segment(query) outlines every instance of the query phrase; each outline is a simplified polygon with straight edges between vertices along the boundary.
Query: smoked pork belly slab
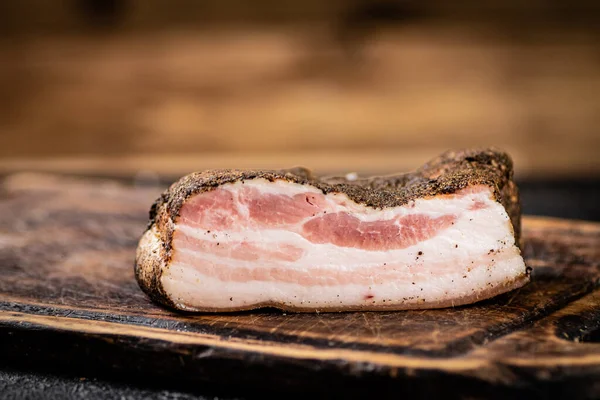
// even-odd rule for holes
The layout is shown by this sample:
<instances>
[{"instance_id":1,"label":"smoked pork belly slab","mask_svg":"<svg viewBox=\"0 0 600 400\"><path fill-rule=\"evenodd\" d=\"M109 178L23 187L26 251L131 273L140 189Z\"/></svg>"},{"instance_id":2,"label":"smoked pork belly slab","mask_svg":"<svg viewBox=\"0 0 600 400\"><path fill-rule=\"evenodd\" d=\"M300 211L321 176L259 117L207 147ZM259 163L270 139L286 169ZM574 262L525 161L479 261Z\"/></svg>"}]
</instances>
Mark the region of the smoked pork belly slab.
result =
<instances>
[{"instance_id":1,"label":"smoked pork belly slab","mask_svg":"<svg viewBox=\"0 0 600 400\"><path fill-rule=\"evenodd\" d=\"M293 311L392 310L438 308L472 303L521 287L529 281L529 275L520 252L520 205L510 157L497 149L449 151L411 173L384 177L359 178L355 176L320 178L303 168L277 171L243 170L210 170L185 176L166 190L151 208L151 221L138 246L135 271L139 285L154 301L178 310L212 312L233 311L270 307Z\"/></svg>"}]
</instances>

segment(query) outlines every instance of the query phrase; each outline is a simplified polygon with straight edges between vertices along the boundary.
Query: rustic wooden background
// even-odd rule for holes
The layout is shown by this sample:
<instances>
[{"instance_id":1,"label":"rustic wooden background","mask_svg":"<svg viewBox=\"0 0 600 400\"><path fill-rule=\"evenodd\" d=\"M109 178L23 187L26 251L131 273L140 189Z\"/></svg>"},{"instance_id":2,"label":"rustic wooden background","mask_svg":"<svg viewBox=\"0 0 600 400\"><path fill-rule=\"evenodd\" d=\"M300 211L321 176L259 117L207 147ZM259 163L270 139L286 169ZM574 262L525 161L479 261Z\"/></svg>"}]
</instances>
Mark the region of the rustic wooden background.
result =
<instances>
[{"instance_id":1,"label":"rustic wooden background","mask_svg":"<svg viewBox=\"0 0 600 400\"><path fill-rule=\"evenodd\" d=\"M209 1L76 0L61 2L27 0L2 2L0 12L0 170L40 169L114 173L148 171L174 175L211 167L280 167L301 164L320 170L376 173L410 169L446 148L493 144L512 152L520 176L600 176L600 19L600 3L591 1L510 0L445 2L387 1Z\"/></svg>"},{"instance_id":2,"label":"rustic wooden background","mask_svg":"<svg viewBox=\"0 0 600 400\"><path fill-rule=\"evenodd\" d=\"M172 177L194 170L215 167L285 167L301 164L326 172L382 173L410 169L447 148L493 144L509 150L516 162L516 175L537 185L522 186L525 212L597 220L600 167L600 2L589 0L458 0L333 1L149 0L0 0L0 172L39 170L134 177L135 193L162 189L161 175ZM22 196L2 190L14 212L0 213L6 227L2 256L12 277L31 261L51 272L47 277L23 268L26 285L5 284L8 291L19 291L43 277L31 293L39 297L55 292L61 304L3 309L5 333L0 360L0 392L22 397L28 391L72 398L87 381L69 382L50 389L42 383L47 377L24 380L22 374L6 386L5 366L55 371L60 362L82 375L97 367L119 372L121 381L132 378L114 365L120 355L124 366L177 373L161 356L158 369L147 363L131 363L132 354L164 347L166 342L130 341L130 335L114 342L96 333L81 338L102 343L96 353L88 353L64 328L48 335L49 329L15 319L14 311L30 313L30 321L48 321L70 302L79 303L88 292L56 280L60 272L89 271L79 266L95 252L135 244L136 230L145 223L148 198L122 202L113 186L95 186L91 198L72 188L14 179ZM514 331L490 343L480 330L474 337L475 358L486 352L508 361L499 371L543 381L546 392L576 398L598 392L598 290L588 294L590 280L560 275L560 279L536 280L518 298L534 301L501 304L491 311L507 311L517 323L503 325L504 332ZM548 234L543 225L531 225L527 257L542 277L557 267L597 274L597 234L570 221ZM111 275L106 285L90 285L111 301L147 301L130 281L123 287L113 285L122 275ZM131 274L127 247L113 257L92 258L95 276L106 277L107 269L123 266L123 273ZM111 213L111 207L92 208L113 195L117 204L133 206L135 217ZM205 349L189 354L193 375L211 359L196 357ZM85 329L96 329L83 313L64 313ZM567 349L554 365L539 354ZM55 201L64 197L83 209L77 214ZM262 370L245 369L235 377L254 377ZM114 385L101 388L106 398L116 398ZM133 319L138 324L163 324L165 320ZM441 389L426 378L420 382L427 390ZM143 385L165 383L143 375ZM24 240L34 231L46 241L32 235L33 249ZM569 183L551 191L555 178ZM52 363L37 360L53 356L53 349L60 349ZM73 279L73 285L87 285L87 279ZM69 261L55 263L39 254ZM75 247L64 232L74 232ZM583 191L577 181L590 178ZM230 320L215 321L225 330ZM538 383L528 389L540 396ZM213 326L210 319L194 326ZM570 280L560 292L561 279ZM327 371L320 376L329 386ZM62 235L43 234L59 229ZM103 304L89 297L88 304ZM496 382L490 389L498 394Z\"/></svg>"}]
</instances>

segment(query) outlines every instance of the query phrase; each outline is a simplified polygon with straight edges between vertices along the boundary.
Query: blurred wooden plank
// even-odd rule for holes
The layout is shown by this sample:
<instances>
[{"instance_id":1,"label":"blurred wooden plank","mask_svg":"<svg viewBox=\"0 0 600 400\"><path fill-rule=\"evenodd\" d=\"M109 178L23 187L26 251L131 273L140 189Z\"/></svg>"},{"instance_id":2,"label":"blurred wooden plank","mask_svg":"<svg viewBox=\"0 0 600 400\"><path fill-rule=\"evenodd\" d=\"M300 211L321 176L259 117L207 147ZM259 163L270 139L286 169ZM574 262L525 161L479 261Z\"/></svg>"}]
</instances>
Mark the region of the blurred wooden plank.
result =
<instances>
[{"instance_id":1,"label":"blurred wooden plank","mask_svg":"<svg viewBox=\"0 0 600 400\"><path fill-rule=\"evenodd\" d=\"M335 165L346 170L345 154L353 154L352 162L373 171L411 168L441 149L461 147L496 145L514 152L524 174L599 173L597 151L600 147L600 65L595 37L559 35L523 43L473 36L470 31L442 28L408 27L400 31L383 31L366 43L344 50L326 34L299 29L181 32L107 37L50 37L0 43L0 83L8 95L0 99L0 156L13 158L89 156L101 159L136 159L137 155L149 160L156 154L194 160L195 154L214 154L215 166L225 159L230 167L242 153L250 166L260 162L275 165L301 162L319 169L333 165L307 159L303 154L342 154ZM356 161L365 150L367 154L363 163ZM189 163L176 170L181 171L195 164Z\"/></svg>"},{"instance_id":2,"label":"blurred wooden plank","mask_svg":"<svg viewBox=\"0 0 600 400\"><path fill-rule=\"evenodd\" d=\"M235 168L276 169L303 166L323 174L344 174L350 172L356 172L362 175L373 175L412 171L425 162L450 148L427 147L407 150L390 149L370 150L342 150L235 153L216 152L206 153L103 156L80 156L45 158L12 158L0 159L0 173L24 171L39 171L89 175L136 177L143 179L154 179L160 176L175 177L203 169ZM537 178L550 176L554 178L583 177L598 177L600 169L598 160L591 162L582 159L578 154L561 152L557 149L547 152L530 152L533 148L504 148L512 157L515 163L515 175L519 178Z\"/></svg>"},{"instance_id":3,"label":"blurred wooden plank","mask_svg":"<svg viewBox=\"0 0 600 400\"><path fill-rule=\"evenodd\" d=\"M395 171L410 171L429 158L431 151L425 151L406 153L400 158L396 152L375 151L367 152L346 151L330 152L259 153L245 154L223 153L204 153L177 155L156 154L152 155L129 155L106 157L21 158L0 160L0 172L4 173L22 171L37 171L71 173L87 175L132 176L139 174L143 176L177 176L204 169L237 168L275 169L304 166L321 173L343 173L359 171L363 173L389 173Z\"/></svg>"},{"instance_id":4,"label":"blurred wooden plank","mask_svg":"<svg viewBox=\"0 0 600 400\"><path fill-rule=\"evenodd\" d=\"M599 11L598 3L592 0L572 0L567 3L548 0L490 0L483 2L476 0L447 1L443 0L432 0L425 2L414 0L355 0L351 1L287 0L259 0L249 3L242 0L209 0L200 2L192 0L175 0L168 2L157 0L85 0L54 2L43 0L21 0L9 2L0 2L0 30L16 34L23 34L55 32L77 32L101 29L120 32L188 27L202 28L229 25L279 25L289 23L312 23L325 20L331 23L338 23L344 18L350 18L349 22L368 23L374 18L398 24L415 21L451 22L456 23L465 21L517 27L524 30L549 24L578 29L585 23L591 27L597 21L594 14Z\"/></svg>"}]
</instances>

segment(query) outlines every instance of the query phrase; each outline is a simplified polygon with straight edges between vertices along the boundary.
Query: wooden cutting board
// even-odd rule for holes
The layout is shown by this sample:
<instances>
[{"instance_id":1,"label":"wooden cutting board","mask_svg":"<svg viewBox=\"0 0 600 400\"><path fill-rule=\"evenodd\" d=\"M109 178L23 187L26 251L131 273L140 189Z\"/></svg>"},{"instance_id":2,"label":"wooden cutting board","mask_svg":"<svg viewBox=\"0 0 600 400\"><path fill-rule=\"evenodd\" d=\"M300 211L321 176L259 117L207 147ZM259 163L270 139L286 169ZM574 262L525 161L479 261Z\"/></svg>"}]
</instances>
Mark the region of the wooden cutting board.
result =
<instances>
[{"instance_id":1,"label":"wooden cutting board","mask_svg":"<svg viewBox=\"0 0 600 400\"><path fill-rule=\"evenodd\" d=\"M245 390L327 390L348 395L387 394L397 397L401 394L483 396L567 394L573 398L600 395L600 224L524 217L525 258L532 270L532 282L524 288L471 306L428 311L297 314L268 310L230 314L183 315L153 305L139 289L132 274L136 242L146 225L149 206L162 188L127 185L110 181L32 174L17 174L4 178L0 187L0 352L2 361L11 365L43 366L85 374L113 374L125 379L142 379L155 382L180 382L191 386L204 382L222 383Z\"/></svg>"}]
</instances>

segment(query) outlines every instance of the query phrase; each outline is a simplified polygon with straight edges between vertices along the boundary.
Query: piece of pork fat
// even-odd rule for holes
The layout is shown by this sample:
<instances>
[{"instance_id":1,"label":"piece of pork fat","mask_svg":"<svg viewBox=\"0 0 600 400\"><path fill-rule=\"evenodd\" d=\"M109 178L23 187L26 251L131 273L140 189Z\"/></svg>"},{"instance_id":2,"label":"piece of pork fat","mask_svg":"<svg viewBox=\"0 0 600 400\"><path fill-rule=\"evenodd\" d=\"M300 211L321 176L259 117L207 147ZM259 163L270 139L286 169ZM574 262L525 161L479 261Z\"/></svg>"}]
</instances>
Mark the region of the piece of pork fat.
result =
<instances>
[{"instance_id":1,"label":"piece of pork fat","mask_svg":"<svg viewBox=\"0 0 600 400\"><path fill-rule=\"evenodd\" d=\"M176 309L190 311L237 311L269 306L296 311L393 310L455 306L478 301L523 286L529 279L519 247L520 209L517 189L512 179L512 162L507 154L493 150L468 150L446 153L410 174L369 178L317 178L305 169L276 171L214 170L188 175L171 186L151 208L151 223L138 244L135 272L140 286L153 300Z\"/></svg>"}]
</instances>

